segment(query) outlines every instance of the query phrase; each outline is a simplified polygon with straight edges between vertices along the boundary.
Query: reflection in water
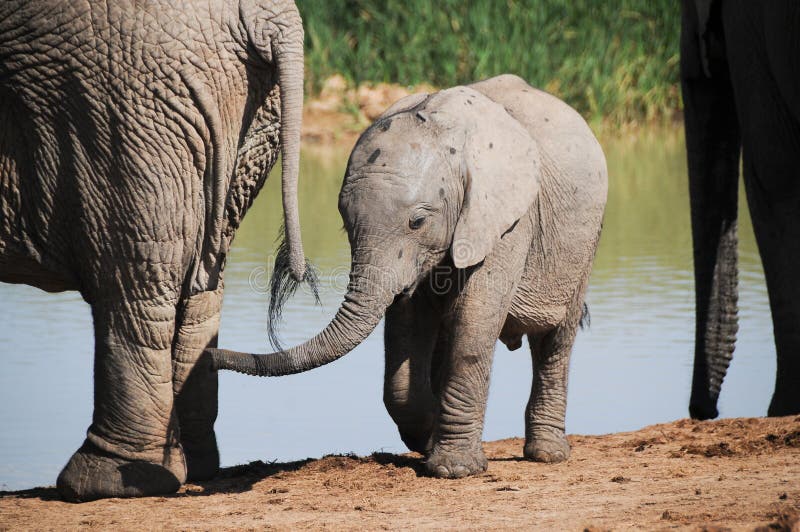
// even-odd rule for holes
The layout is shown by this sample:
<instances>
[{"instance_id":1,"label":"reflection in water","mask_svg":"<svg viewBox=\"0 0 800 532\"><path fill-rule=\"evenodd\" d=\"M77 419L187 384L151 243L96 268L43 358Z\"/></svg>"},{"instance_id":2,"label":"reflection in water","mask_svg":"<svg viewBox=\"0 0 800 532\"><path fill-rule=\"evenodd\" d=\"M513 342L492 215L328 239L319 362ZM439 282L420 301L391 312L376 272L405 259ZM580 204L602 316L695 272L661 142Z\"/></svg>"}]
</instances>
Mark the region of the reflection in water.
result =
<instances>
[{"instance_id":1,"label":"reflection in water","mask_svg":"<svg viewBox=\"0 0 800 532\"><path fill-rule=\"evenodd\" d=\"M611 192L588 298L593 325L578 335L571 366L567 430L572 433L599 433L626 430L686 416L691 378L693 315L690 234L684 153L680 137L674 134L631 142L606 144ZM0 342L4 367L0 377L0 489L15 489L54 483L58 471L81 442L92 415L92 336L89 309L76 293L49 295L26 286L0 285ZM218 436L224 466L254 460L287 460L338 452L405 451L382 404L383 347L381 326L362 345L340 361L305 374L261 380L232 373L221 373ZM348 278L349 249L337 209L337 197L347 153L315 155L304 158L300 185L303 238L308 255L321 271L323 307L315 307L309 293L299 293L286 308L282 337L288 346L309 338L333 317ZM281 217L278 179L271 178L236 237L226 270L226 291L220 339L224 347L259 352L267 350L265 285ZM775 362L766 292L746 208L741 208L740 331L735 356L721 395L720 410L724 416L755 416L765 414L772 390ZM523 413L530 386L530 360L527 345L511 354L499 343L495 359L484 438L491 439L523 435Z\"/></svg>"}]
</instances>

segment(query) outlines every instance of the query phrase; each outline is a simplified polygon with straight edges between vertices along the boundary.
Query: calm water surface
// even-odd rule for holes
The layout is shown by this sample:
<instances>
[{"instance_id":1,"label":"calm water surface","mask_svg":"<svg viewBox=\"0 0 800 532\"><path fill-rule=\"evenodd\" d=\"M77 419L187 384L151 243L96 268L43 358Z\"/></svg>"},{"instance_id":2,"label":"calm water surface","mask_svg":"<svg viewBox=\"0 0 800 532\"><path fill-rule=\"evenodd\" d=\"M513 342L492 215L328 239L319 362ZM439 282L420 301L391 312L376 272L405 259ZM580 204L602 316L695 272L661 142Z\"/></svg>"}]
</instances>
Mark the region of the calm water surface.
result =
<instances>
[{"instance_id":1,"label":"calm water surface","mask_svg":"<svg viewBox=\"0 0 800 532\"><path fill-rule=\"evenodd\" d=\"M592 326L578 334L571 363L567 428L569 433L603 433L633 429L686 416L691 379L693 312L689 214L684 150L680 136L668 134L637 141L619 141L605 144L610 176L610 191L603 233L588 294ZM76 293L48 294L29 287L0 284L0 352L4 368L0 373L0 489L19 489L54 484L58 471L83 440L92 415L92 332L89 308ZM339 362L305 374L263 380L227 372L220 375L220 412L216 425L223 466L257 460L289 460L340 452L405 451L382 402L383 351L381 326L363 344ZM299 293L287 308L282 333L286 345L304 341L325 325L334 314L346 284L350 253L336 205L347 154L305 153L301 185L302 224L307 255L319 266L323 281L322 307L315 307L308 294ZM226 290L220 337L221 345L243 351L267 350L265 284L281 216L278 179L271 178L236 237L226 273ZM775 358L766 289L746 209L741 211L740 331L735 356L719 401L722 416L764 416L772 392ZM530 389L530 358L527 346L513 353L497 343L484 437L488 440L523 435L523 413Z\"/></svg>"}]
</instances>

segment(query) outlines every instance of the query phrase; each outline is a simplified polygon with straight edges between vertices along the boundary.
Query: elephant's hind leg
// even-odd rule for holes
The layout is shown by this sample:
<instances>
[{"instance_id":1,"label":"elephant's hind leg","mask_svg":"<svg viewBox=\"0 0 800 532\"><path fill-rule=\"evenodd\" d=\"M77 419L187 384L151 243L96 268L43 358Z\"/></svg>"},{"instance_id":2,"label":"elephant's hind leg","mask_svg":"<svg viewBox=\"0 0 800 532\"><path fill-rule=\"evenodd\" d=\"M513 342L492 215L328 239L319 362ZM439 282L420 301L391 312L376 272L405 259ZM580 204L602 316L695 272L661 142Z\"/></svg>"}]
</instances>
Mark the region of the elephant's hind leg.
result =
<instances>
[{"instance_id":1,"label":"elephant's hind leg","mask_svg":"<svg viewBox=\"0 0 800 532\"><path fill-rule=\"evenodd\" d=\"M431 380L432 358L439 329L439 317L431 308L424 295L418 293L409 299L396 301L387 310L385 322L385 358L384 403L390 415L398 427L401 438L410 450L422 453L429 451L431 434L436 414L437 402L432 391Z\"/></svg>"},{"instance_id":2,"label":"elephant's hind leg","mask_svg":"<svg viewBox=\"0 0 800 532\"><path fill-rule=\"evenodd\" d=\"M541 462L558 462L566 460L570 454L570 447L565 434L565 418L567 399L567 383L570 356L582 310L582 297L581 302L570 312L565 322L545 334L539 336L529 335L529 342L532 354L533 366L533 379L531 393L525 415L525 428L526 440L524 448L524 457Z\"/></svg>"},{"instance_id":3,"label":"elephant's hind leg","mask_svg":"<svg viewBox=\"0 0 800 532\"><path fill-rule=\"evenodd\" d=\"M214 291L203 292L190 297L178 308L177 325L173 349L173 385L175 397L175 406L180 428L180 440L186 457L187 467L188 480L205 480L213 477L219 469L219 455L214 429L218 406L218 374L209 369L210 360L201 356L205 347L216 347L223 291L222 286Z\"/></svg>"},{"instance_id":4,"label":"elephant's hind leg","mask_svg":"<svg viewBox=\"0 0 800 532\"><path fill-rule=\"evenodd\" d=\"M768 416L786 416L800 413L800 283L797 269L800 262L800 193L792 206L775 207L766 213L753 211L753 224L761 253L767 285L773 324L777 361L775 389L768 408ZM752 185L749 191L751 198L759 194Z\"/></svg>"},{"instance_id":5,"label":"elephant's hind leg","mask_svg":"<svg viewBox=\"0 0 800 532\"><path fill-rule=\"evenodd\" d=\"M763 264L771 310L777 357L776 386L768 411L771 416L800 414L800 281L798 275L800 260L800 42L797 38L797 23L800 18L800 5L794 1L771 2L768 9L755 2L722 3L722 11L728 55L738 114L743 133L743 164L745 188L755 234Z\"/></svg>"},{"instance_id":6,"label":"elephant's hind leg","mask_svg":"<svg viewBox=\"0 0 800 532\"><path fill-rule=\"evenodd\" d=\"M175 303L146 300L121 302L109 305L94 304L92 308L95 332L95 379L93 420L83 445L71 458L58 477L57 486L63 498L73 501L86 501L100 498L141 496L171 493L177 490L186 477L185 459L177 440L177 421L173 414L172 355L171 350L175 325Z\"/></svg>"}]
</instances>

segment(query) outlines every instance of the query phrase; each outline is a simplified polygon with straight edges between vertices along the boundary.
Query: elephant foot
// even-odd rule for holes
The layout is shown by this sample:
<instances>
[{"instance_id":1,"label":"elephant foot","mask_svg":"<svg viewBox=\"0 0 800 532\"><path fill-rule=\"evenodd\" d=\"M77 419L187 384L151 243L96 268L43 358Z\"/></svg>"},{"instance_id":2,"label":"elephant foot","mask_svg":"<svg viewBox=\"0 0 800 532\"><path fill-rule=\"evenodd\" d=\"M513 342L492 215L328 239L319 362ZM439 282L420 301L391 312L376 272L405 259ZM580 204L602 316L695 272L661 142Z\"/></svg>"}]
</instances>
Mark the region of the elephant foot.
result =
<instances>
[{"instance_id":1,"label":"elephant foot","mask_svg":"<svg viewBox=\"0 0 800 532\"><path fill-rule=\"evenodd\" d=\"M691 401L689 408L690 418L698 420L705 420L714 419L719 416L718 410L715 404Z\"/></svg>"},{"instance_id":2,"label":"elephant foot","mask_svg":"<svg viewBox=\"0 0 800 532\"><path fill-rule=\"evenodd\" d=\"M568 459L570 455L570 446L563 431L549 427L534 430L532 436L528 438L523 450L523 455L527 459L539 462L550 463L556 463L564 461Z\"/></svg>"},{"instance_id":3,"label":"elephant foot","mask_svg":"<svg viewBox=\"0 0 800 532\"><path fill-rule=\"evenodd\" d=\"M429 452L433 445L431 438L431 430L407 430L399 429L401 439L408 449L421 454L425 454Z\"/></svg>"},{"instance_id":4,"label":"elephant foot","mask_svg":"<svg viewBox=\"0 0 800 532\"><path fill-rule=\"evenodd\" d=\"M795 415L800 413L800 397L797 391L793 391L794 396L788 397L780 397L776 394L771 401L768 410L768 417L778 417L782 416Z\"/></svg>"},{"instance_id":5,"label":"elephant foot","mask_svg":"<svg viewBox=\"0 0 800 532\"><path fill-rule=\"evenodd\" d=\"M79 450L75 452L57 479L57 488L63 499L72 502L85 502L103 498L160 495L174 493L186 479L186 465L180 448L171 448L167 458L168 466L142 461L133 461L120 458L100 449L90 442L86 440Z\"/></svg>"},{"instance_id":6,"label":"elephant foot","mask_svg":"<svg viewBox=\"0 0 800 532\"><path fill-rule=\"evenodd\" d=\"M187 468L187 480L194 481L202 481L211 479L218 473L220 464L220 459L215 436L212 432L211 437L205 442L198 444L190 442L182 442Z\"/></svg>"},{"instance_id":7,"label":"elephant foot","mask_svg":"<svg viewBox=\"0 0 800 532\"><path fill-rule=\"evenodd\" d=\"M428 457L425 463L426 470L429 475L439 478L461 478L486 471L488 464L486 457L479 445L478 449L445 451L439 448L435 448Z\"/></svg>"}]
</instances>

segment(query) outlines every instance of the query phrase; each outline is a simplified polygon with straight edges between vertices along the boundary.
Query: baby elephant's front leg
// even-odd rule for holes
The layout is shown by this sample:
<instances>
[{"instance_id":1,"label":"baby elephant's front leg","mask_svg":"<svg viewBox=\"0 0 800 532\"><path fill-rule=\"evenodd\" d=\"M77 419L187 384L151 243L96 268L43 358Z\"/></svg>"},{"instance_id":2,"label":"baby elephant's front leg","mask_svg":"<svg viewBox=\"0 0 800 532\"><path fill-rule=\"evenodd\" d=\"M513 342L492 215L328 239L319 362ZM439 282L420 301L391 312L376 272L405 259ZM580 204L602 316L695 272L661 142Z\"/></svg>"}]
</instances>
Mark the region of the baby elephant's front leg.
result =
<instances>
[{"instance_id":1,"label":"baby elephant's front leg","mask_svg":"<svg viewBox=\"0 0 800 532\"><path fill-rule=\"evenodd\" d=\"M386 364L384 382L384 403L390 415L397 425L402 440L410 450L425 453L430 450L430 441L437 405L431 386L431 360L439 330L439 316L431 309L426 297L416 293L410 300L398 300L387 309L384 328Z\"/></svg>"},{"instance_id":2,"label":"baby elephant's front leg","mask_svg":"<svg viewBox=\"0 0 800 532\"><path fill-rule=\"evenodd\" d=\"M434 444L426 463L427 472L435 476L445 478L458 478L485 471L488 465L481 443L494 347L506 318L524 267L529 241L528 227L524 223L505 234L494 250L483 263L467 274L463 287L444 320L438 344L443 347L441 351L442 361L435 389L438 393L440 403L437 422L434 431Z\"/></svg>"},{"instance_id":3,"label":"baby elephant's front leg","mask_svg":"<svg viewBox=\"0 0 800 532\"><path fill-rule=\"evenodd\" d=\"M487 342L487 335L477 338L472 335L461 335L453 338L442 376L438 422L434 436L435 442L426 462L427 472L439 478L459 478L485 471L487 467L487 460L482 449L481 440L489 383L489 378L495 341Z\"/></svg>"},{"instance_id":4,"label":"baby elephant's front leg","mask_svg":"<svg viewBox=\"0 0 800 532\"><path fill-rule=\"evenodd\" d=\"M494 348L501 327L504 322L516 284L517 272L521 267L521 260L498 266L488 259L484 266L473 272L441 329L439 343L443 359L436 387L440 404L434 434L434 444L426 462L427 471L434 476L445 478L459 478L484 471L487 467L487 460L483 452L481 442Z\"/></svg>"}]
</instances>

